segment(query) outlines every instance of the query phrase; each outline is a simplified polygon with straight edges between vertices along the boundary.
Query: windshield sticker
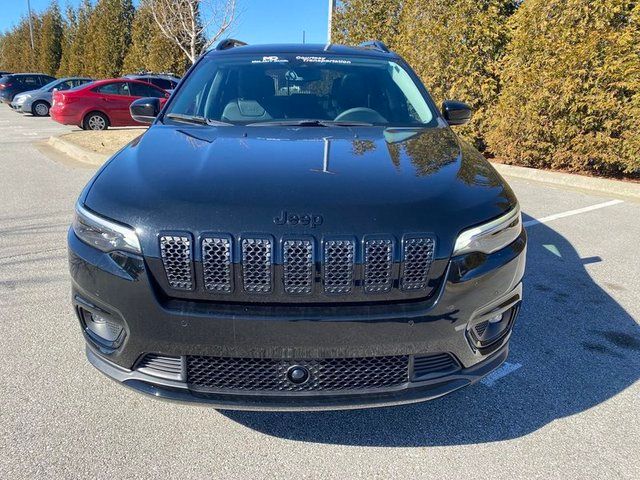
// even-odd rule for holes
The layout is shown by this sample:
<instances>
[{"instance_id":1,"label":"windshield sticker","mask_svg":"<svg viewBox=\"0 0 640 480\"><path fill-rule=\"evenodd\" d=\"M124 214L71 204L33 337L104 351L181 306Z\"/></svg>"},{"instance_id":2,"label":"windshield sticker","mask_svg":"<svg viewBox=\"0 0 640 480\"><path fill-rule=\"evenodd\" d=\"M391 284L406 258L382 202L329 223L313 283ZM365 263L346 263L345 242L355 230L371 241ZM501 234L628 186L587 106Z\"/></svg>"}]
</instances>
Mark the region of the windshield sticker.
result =
<instances>
[{"instance_id":1,"label":"windshield sticker","mask_svg":"<svg viewBox=\"0 0 640 480\"><path fill-rule=\"evenodd\" d=\"M251 64L252 63L256 64L257 63L288 63L288 59L281 59L277 56L263 56L262 59L256 60L252 60Z\"/></svg>"},{"instance_id":2,"label":"windshield sticker","mask_svg":"<svg viewBox=\"0 0 640 480\"><path fill-rule=\"evenodd\" d=\"M323 63L344 64L349 64L353 63L349 60L343 59L329 58L322 56L296 56L296 60L300 60L304 62L313 63Z\"/></svg>"}]
</instances>

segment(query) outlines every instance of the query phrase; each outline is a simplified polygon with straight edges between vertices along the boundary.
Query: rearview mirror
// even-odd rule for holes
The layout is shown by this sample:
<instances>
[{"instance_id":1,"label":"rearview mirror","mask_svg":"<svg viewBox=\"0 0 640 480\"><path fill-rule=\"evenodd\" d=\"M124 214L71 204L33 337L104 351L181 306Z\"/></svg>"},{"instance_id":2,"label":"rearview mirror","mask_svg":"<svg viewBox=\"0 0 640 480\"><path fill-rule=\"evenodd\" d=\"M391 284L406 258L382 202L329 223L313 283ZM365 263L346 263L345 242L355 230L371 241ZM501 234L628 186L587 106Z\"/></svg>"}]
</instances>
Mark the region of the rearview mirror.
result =
<instances>
[{"instance_id":1,"label":"rearview mirror","mask_svg":"<svg viewBox=\"0 0 640 480\"><path fill-rule=\"evenodd\" d=\"M159 98L151 97L144 97L146 98L141 98L132 102L129 108L131 116L134 120L141 123L150 124L154 121L161 109Z\"/></svg>"},{"instance_id":2,"label":"rearview mirror","mask_svg":"<svg viewBox=\"0 0 640 480\"><path fill-rule=\"evenodd\" d=\"M463 125L469 122L473 112L470 106L462 102L454 100L445 100L442 105L442 114L450 126Z\"/></svg>"}]
</instances>

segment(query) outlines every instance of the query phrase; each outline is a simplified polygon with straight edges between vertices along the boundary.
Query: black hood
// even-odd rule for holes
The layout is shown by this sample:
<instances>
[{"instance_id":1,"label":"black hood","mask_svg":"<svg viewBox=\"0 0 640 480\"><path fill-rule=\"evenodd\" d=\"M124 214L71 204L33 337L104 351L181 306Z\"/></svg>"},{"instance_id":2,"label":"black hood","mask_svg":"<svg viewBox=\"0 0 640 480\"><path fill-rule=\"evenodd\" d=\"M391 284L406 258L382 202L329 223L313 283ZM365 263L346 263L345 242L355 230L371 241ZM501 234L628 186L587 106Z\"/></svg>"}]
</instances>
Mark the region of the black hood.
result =
<instances>
[{"instance_id":1,"label":"black hood","mask_svg":"<svg viewBox=\"0 0 640 480\"><path fill-rule=\"evenodd\" d=\"M145 255L159 256L157 235L161 231L189 231L196 237L204 232L267 233L279 237L289 234L313 234L317 239L326 234L347 234L361 238L366 234L390 234L399 237L408 233L434 233L437 239L437 258L450 256L456 235L463 229L501 215L517 202L511 190L485 159L471 147L459 141L448 127L421 129L394 129L378 127L211 127L155 125L113 158L100 172L86 194L85 205L99 214L136 227ZM294 216L290 223L278 224L283 211ZM302 225L299 220L311 215L310 225Z\"/></svg>"}]
</instances>

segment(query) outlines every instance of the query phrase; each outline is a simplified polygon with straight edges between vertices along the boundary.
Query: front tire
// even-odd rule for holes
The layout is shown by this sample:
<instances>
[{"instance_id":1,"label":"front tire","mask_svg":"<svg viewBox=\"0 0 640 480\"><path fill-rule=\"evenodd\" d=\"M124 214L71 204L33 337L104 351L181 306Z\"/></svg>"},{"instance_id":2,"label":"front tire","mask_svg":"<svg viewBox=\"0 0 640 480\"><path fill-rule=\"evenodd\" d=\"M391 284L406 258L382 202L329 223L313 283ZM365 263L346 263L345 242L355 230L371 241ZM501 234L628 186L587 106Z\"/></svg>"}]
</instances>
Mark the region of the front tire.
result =
<instances>
[{"instance_id":1,"label":"front tire","mask_svg":"<svg viewBox=\"0 0 640 480\"><path fill-rule=\"evenodd\" d=\"M109 124L108 118L103 114L99 112L91 112L85 116L83 123L83 130L105 130L108 128Z\"/></svg>"},{"instance_id":2,"label":"front tire","mask_svg":"<svg viewBox=\"0 0 640 480\"><path fill-rule=\"evenodd\" d=\"M42 117L50 115L49 114L50 107L48 103L43 101L36 101L32 106L31 110L33 115L38 117Z\"/></svg>"}]
</instances>

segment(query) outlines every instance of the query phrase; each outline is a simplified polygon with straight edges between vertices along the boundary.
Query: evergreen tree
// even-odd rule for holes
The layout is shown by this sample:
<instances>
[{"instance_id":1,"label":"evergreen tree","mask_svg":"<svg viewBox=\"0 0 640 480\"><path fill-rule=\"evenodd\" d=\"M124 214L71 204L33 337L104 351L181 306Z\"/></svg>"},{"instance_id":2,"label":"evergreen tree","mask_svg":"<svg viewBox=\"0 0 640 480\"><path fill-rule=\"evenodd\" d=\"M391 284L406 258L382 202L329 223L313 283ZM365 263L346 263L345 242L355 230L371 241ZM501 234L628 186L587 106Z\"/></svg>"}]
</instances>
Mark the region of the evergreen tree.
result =
<instances>
[{"instance_id":1,"label":"evergreen tree","mask_svg":"<svg viewBox=\"0 0 640 480\"><path fill-rule=\"evenodd\" d=\"M189 64L188 58L178 45L171 41L163 35L153 17L151 10L151 2L147 0L142 0L135 14L132 28L131 45L124 60L123 72L133 72L143 70L155 72L173 72L181 75Z\"/></svg>"},{"instance_id":2,"label":"evergreen tree","mask_svg":"<svg viewBox=\"0 0 640 480\"><path fill-rule=\"evenodd\" d=\"M71 76L76 75L88 75L85 67L89 29L89 22L93 11L93 7L90 0L84 0L75 12L71 7L67 12L67 24L68 30L65 35L66 41L64 42L59 75Z\"/></svg>"},{"instance_id":3,"label":"evergreen tree","mask_svg":"<svg viewBox=\"0 0 640 480\"><path fill-rule=\"evenodd\" d=\"M489 110L495 104L499 91L499 72L497 66L508 40L507 20L515 8L516 0L349 0L342 3L335 16L332 35L332 41L354 45L366 40L379 39L403 56L425 83L438 103L446 99L457 99L468 102L475 110L473 121L468 126L458 129L462 134L474 142L477 147L484 149Z\"/></svg>"},{"instance_id":4,"label":"evergreen tree","mask_svg":"<svg viewBox=\"0 0 640 480\"><path fill-rule=\"evenodd\" d=\"M14 72L25 72L37 70L37 65L35 53L31 46L28 16L21 18L18 24L13 27L3 35L2 50L0 64L2 69ZM34 32L34 42L37 46L38 32L40 24L39 18L35 13L32 17Z\"/></svg>"},{"instance_id":5,"label":"evergreen tree","mask_svg":"<svg viewBox=\"0 0 640 480\"><path fill-rule=\"evenodd\" d=\"M48 9L40 17L41 23L38 36L38 42L36 48L37 69L41 72L51 75L55 75L58 69L62 53L63 23L60 10L56 0L53 0Z\"/></svg>"},{"instance_id":6,"label":"evergreen tree","mask_svg":"<svg viewBox=\"0 0 640 480\"><path fill-rule=\"evenodd\" d=\"M493 117L493 128L489 135L489 148L499 157L509 162L529 166L557 168L611 175L623 173L640 175L640 131L637 124L640 119L640 63L638 46L640 42L640 5L628 0L526 0L513 17L513 38L503 63L502 94Z\"/></svg>"},{"instance_id":7,"label":"evergreen tree","mask_svg":"<svg viewBox=\"0 0 640 480\"><path fill-rule=\"evenodd\" d=\"M397 36L403 8L407 0L342 0L334 13L332 24L332 42L336 43L356 45L364 41L373 40L381 40L394 49L398 40Z\"/></svg>"},{"instance_id":8,"label":"evergreen tree","mask_svg":"<svg viewBox=\"0 0 640 480\"><path fill-rule=\"evenodd\" d=\"M134 8L131 0L98 0L90 16L88 27L84 69L86 74L101 78L113 77L118 76L122 72L123 62L131 40L131 29L134 13Z\"/></svg>"},{"instance_id":9,"label":"evergreen tree","mask_svg":"<svg viewBox=\"0 0 640 480\"><path fill-rule=\"evenodd\" d=\"M476 147L484 150L488 119L499 95L499 61L505 50L508 40L507 21L515 7L514 0L407 0L402 12L396 49L416 71L438 104L447 99L457 99L467 102L474 110L474 116L468 126L458 129L460 133L474 143Z\"/></svg>"}]
</instances>

